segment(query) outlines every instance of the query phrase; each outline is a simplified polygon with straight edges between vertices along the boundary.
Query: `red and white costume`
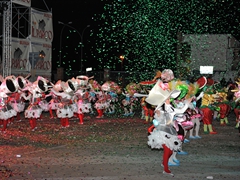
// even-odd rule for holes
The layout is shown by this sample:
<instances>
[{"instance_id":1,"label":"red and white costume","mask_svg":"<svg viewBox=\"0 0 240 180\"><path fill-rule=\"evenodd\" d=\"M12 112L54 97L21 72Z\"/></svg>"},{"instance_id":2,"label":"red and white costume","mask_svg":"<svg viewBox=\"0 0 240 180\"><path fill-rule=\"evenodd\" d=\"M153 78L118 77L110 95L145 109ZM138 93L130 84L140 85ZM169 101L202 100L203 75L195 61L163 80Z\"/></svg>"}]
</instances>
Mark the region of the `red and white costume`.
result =
<instances>
[{"instance_id":1,"label":"red and white costume","mask_svg":"<svg viewBox=\"0 0 240 180\"><path fill-rule=\"evenodd\" d=\"M67 81L68 82L61 82L63 92L57 92L53 87L51 90L54 94L60 97L60 102L56 111L57 117L61 119L61 124L62 128L69 127L69 119L73 117L75 112L77 112L77 106L73 101L74 92L76 91L77 87L77 82L73 77L72 79Z\"/></svg>"},{"instance_id":2,"label":"red and white costume","mask_svg":"<svg viewBox=\"0 0 240 180\"><path fill-rule=\"evenodd\" d=\"M29 100L29 105L25 111L24 113L25 117L25 118L29 119L30 126L33 132L34 131L37 129L36 122L37 119L41 118L41 115L43 110L40 106L39 104L43 95L43 93L47 91L48 89L47 80L44 78L40 76L38 76L37 80L33 83L28 85L25 89L26 89L29 91L28 96L25 96L25 94L22 94L22 96L25 100Z\"/></svg>"},{"instance_id":3,"label":"red and white costume","mask_svg":"<svg viewBox=\"0 0 240 180\"><path fill-rule=\"evenodd\" d=\"M78 86L78 88L76 92L75 93L75 99L77 106L77 111L76 113L79 119L79 124L83 124L84 114L92 112L92 106L90 101L89 100L89 96L90 96L88 91L93 88L91 86L88 82L89 78L87 76L81 75L79 76L77 76L76 79Z\"/></svg>"},{"instance_id":4,"label":"red and white costume","mask_svg":"<svg viewBox=\"0 0 240 180\"><path fill-rule=\"evenodd\" d=\"M95 118L102 118L103 116L104 111L109 107L110 103L109 99L107 99L107 95L102 91L98 91L100 92L96 92L97 100L94 105L94 106L98 113L98 116Z\"/></svg>"},{"instance_id":5,"label":"red and white costume","mask_svg":"<svg viewBox=\"0 0 240 180\"><path fill-rule=\"evenodd\" d=\"M94 103L94 107L97 111L98 115L96 118L102 118L105 110L109 107L109 102L107 101L107 97L105 93L102 91L101 86L96 80L91 80L90 82L92 89L90 92L90 98L96 99ZM93 97L93 92L96 95L94 96Z\"/></svg>"},{"instance_id":6,"label":"red and white costume","mask_svg":"<svg viewBox=\"0 0 240 180\"><path fill-rule=\"evenodd\" d=\"M176 90L171 91L171 92L167 90L163 90L160 86L161 82L160 79L151 90L146 100L149 104L156 106L156 112L159 112L156 116L158 120L154 120L153 125L153 130L148 137L148 145L152 147L150 148L155 148L159 149L162 148L164 149L162 165L163 165L164 169L163 173L167 173L168 174L173 175L169 169L168 166L169 161L173 154L173 152L176 152L181 149L181 145L182 143L178 136L177 132L173 125L173 118L176 113L171 106L165 103L170 97L175 98L180 94L180 91ZM162 105L165 104L165 108L163 110ZM151 126L150 129L152 129Z\"/></svg>"},{"instance_id":7,"label":"red and white costume","mask_svg":"<svg viewBox=\"0 0 240 180\"><path fill-rule=\"evenodd\" d=\"M4 131L5 132L7 128L8 122L11 122L13 118L13 117L17 115L17 111L10 105L10 100L11 100L10 96L7 95L10 94L14 93L18 91L18 85L15 76L7 76L3 81L0 87L0 118L3 122L3 127L2 131Z\"/></svg>"},{"instance_id":8,"label":"red and white costume","mask_svg":"<svg viewBox=\"0 0 240 180\"><path fill-rule=\"evenodd\" d=\"M50 90L51 99L48 104L49 104L49 109L50 119L56 118L55 117L53 113L54 110L55 112L55 114L57 110L60 103L60 98L61 100L60 96L58 96L51 91ZM63 91L62 86L62 81L60 80L58 81L54 84L53 85L52 89L53 89L57 92Z\"/></svg>"}]
</instances>

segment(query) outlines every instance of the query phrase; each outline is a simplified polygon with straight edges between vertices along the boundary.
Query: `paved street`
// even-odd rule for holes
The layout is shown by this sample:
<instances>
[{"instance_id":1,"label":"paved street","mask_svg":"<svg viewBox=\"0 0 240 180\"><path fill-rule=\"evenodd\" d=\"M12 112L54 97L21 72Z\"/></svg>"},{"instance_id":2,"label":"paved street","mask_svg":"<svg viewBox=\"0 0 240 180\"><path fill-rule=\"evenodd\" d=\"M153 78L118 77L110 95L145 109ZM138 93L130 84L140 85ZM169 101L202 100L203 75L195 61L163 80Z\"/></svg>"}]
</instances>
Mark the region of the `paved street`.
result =
<instances>
[{"instance_id":1,"label":"paved street","mask_svg":"<svg viewBox=\"0 0 240 180\"><path fill-rule=\"evenodd\" d=\"M151 150L147 145L147 130L148 125L143 124L143 120L137 117L130 119L126 119L131 126L124 126L126 135L121 135L123 140L112 142L95 142L93 141L75 145L63 144L56 146L45 148L28 149L24 150L16 146L12 154L3 155L5 150L1 149L1 165L12 171L13 176L6 179L19 180L25 179L36 180L128 180L154 180L158 179L165 180L171 179L188 180L202 180L206 179L227 180L239 179L240 175L240 138L238 135L238 130L234 128L235 124L235 120L232 113L229 118L230 122L230 126L220 126L218 121L214 121L214 126L218 134L214 135L206 135L202 133L202 128L200 135L202 139L192 140L188 143L183 144L183 150L189 153L186 155L176 155L180 162L180 166L170 168L175 177L162 174L163 168L160 166L163 154L162 150ZM89 127L90 123L103 124L104 120L92 118L87 120L79 129ZM115 126L117 126L117 122L113 121L109 123L114 131ZM129 140L126 139L129 135L137 136ZM45 122L50 122L46 116ZM69 124L77 123L72 120ZM33 132L37 134L42 132ZM50 123L58 123L56 121Z\"/></svg>"}]
</instances>

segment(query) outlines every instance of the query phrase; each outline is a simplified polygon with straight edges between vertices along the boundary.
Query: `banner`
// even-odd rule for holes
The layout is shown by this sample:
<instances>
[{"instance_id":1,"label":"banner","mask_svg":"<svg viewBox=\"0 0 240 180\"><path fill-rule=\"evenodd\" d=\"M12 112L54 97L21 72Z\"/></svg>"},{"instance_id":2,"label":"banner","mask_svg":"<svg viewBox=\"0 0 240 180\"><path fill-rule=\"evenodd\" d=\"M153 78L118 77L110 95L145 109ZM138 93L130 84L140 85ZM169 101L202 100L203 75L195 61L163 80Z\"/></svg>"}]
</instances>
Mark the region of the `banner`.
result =
<instances>
[{"instance_id":1,"label":"banner","mask_svg":"<svg viewBox=\"0 0 240 180\"><path fill-rule=\"evenodd\" d=\"M29 7L31 6L31 0L12 0L12 2L18 4Z\"/></svg>"},{"instance_id":2,"label":"banner","mask_svg":"<svg viewBox=\"0 0 240 180\"><path fill-rule=\"evenodd\" d=\"M36 75L37 76L42 76L50 80L51 78L51 73L52 65L51 61L52 53L52 47L51 43L33 42L31 42L31 49L29 62L30 62L32 69L31 67L31 72L32 76Z\"/></svg>"},{"instance_id":3,"label":"banner","mask_svg":"<svg viewBox=\"0 0 240 180\"><path fill-rule=\"evenodd\" d=\"M40 41L45 42L49 42L49 43L53 41L53 26L52 17L52 13L48 12L44 12L35 10L31 8L31 37L32 41L36 41L36 42Z\"/></svg>"},{"instance_id":4,"label":"banner","mask_svg":"<svg viewBox=\"0 0 240 180\"><path fill-rule=\"evenodd\" d=\"M31 67L29 61L30 42L29 40L16 38L12 38L12 46L11 44L12 52L12 56L11 68L12 74L16 75L20 75L22 73L29 73Z\"/></svg>"}]
</instances>

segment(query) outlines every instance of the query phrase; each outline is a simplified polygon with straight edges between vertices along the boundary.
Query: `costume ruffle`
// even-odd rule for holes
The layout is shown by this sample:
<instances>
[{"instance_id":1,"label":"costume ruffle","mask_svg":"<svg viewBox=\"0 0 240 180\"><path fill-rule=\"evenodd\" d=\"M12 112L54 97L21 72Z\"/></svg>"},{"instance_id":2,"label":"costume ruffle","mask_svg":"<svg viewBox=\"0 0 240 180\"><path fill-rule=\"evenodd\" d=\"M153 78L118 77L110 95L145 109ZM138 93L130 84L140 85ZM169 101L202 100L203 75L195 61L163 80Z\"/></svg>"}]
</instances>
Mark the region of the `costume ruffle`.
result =
<instances>
[{"instance_id":1,"label":"costume ruffle","mask_svg":"<svg viewBox=\"0 0 240 180\"><path fill-rule=\"evenodd\" d=\"M76 110L74 110L74 106L72 105L67 105L59 104L59 106L56 112L58 118L70 118L74 116L74 112L76 112Z\"/></svg>"},{"instance_id":2,"label":"costume ruffle","mask_svg":"<svg viewBox=\"0 0 240 180\"><path fill-rule=\"evenodd\" d=\"M42 109L39 105L29 105L29 106L25 111L24 113L25 117L26 118L40 118L41 115L43 110Z\"/></svg>"},{"instance_id":3,"label":"costume ruffle","mask_svg":"<svg viewBox=\"0 0 240 180\"><path fill-rule=\"evenodd\" d=\"M6 120L13 117L17 115L17 112L10 106L3 106L1 107L0 105L0 119L5 120Z\"/></svg>"},{"instance_id":4,"label":"costume ruffle","mask_svg":"<svg viewBox=\"0 0 240 180\"><path fill-rule=\"evenodd\" d=\"M160 149L164 148L161 146L164 144L169 148L172 150L177 151L181 149L182 142L180 141L176 135L172 135L163 131L161 131L156 129L148 136L148 140L147 144L153 149Z\"/></svg>"}]
</instances>

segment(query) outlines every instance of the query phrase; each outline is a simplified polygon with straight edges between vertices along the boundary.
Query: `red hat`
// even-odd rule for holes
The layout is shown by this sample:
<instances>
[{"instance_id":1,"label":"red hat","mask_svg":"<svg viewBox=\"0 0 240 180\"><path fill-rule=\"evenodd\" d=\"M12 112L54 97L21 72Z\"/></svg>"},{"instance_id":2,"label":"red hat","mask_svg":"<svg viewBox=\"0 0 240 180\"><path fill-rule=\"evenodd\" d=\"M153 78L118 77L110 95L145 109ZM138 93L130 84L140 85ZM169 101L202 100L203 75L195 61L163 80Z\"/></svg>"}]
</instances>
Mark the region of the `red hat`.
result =
<instances>
[{"instance_id":1,"label":"red hat","mask_svg":"<svg viewBox=\"0 0 240 180\"><path fill-rule=\"evenodd\" d=\"M211 85L215 84L215 81L213 79L209 78L207 78L207 85Z\"/></svg>"},{"instance_id":2,"label":"red hat","mask_svg":"<svg viewBox=\"0 0 240 180\"><path fill-rule=\"evenodd\" d=\"M207 83L207 78L204 76L200 77L196 82L199 86L199 89L202 89Z\"/></svg>"}]
</instances>

